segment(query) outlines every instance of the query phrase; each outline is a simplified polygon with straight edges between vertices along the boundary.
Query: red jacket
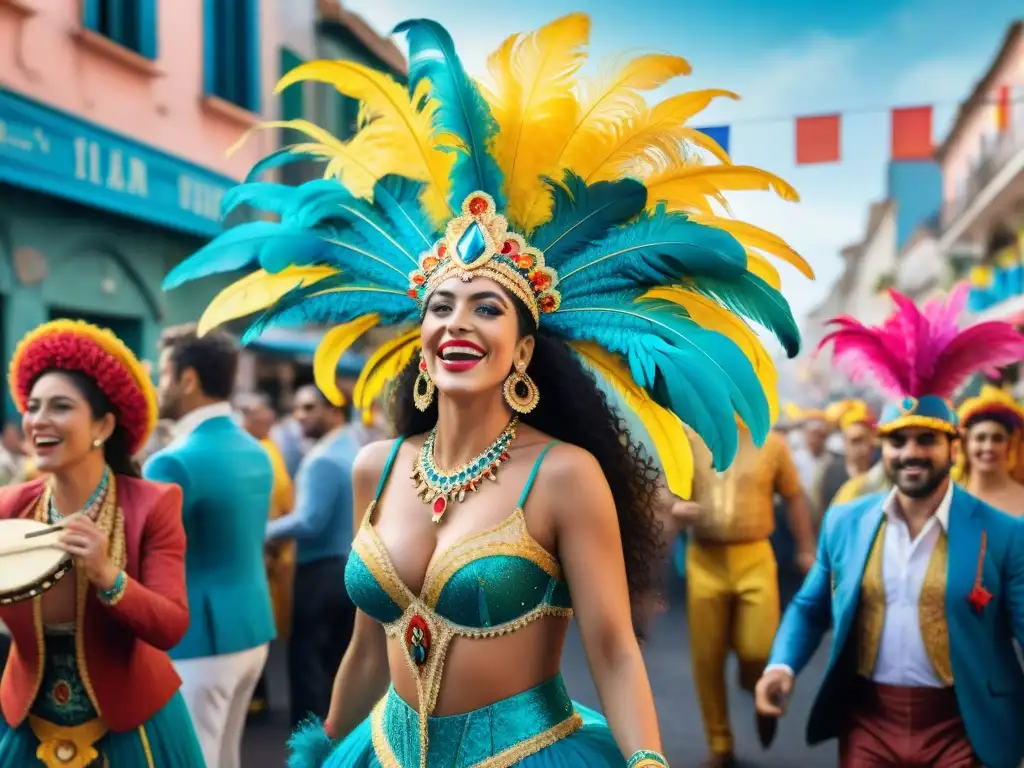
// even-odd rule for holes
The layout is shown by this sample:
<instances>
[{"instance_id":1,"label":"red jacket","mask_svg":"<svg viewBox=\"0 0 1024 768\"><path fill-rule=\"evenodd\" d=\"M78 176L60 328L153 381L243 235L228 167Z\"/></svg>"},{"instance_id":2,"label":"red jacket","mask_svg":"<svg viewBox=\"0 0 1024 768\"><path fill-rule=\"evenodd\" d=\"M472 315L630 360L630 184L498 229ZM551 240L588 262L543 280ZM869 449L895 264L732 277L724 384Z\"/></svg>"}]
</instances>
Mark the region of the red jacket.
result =
<instances>
[{"instance_id":1,"label":"red jacket","mask_svg":"<svg viewBox=\"0 0 1024 768\"><path fill-rule=\"evenodd\" d=\"M76 644L82 678L98 713L112 731L130 731L145 723L170 700L181 684L166 652L179 642L189 626L184 567L186 540L181 518L182 492L178 486L117 476L117 504L124 510L127 584L123 597L115 606L105 606L82 574L72 570L78 580L78 630ZM0 708L7 723L15 728L24 721L38 693L43 672L41 596L12 606L0 607L0 619L9 628L13 642L0 687ZM42 480L0 488L0 518L28 517L44 487Z\"/></svg>"}]
</instances>

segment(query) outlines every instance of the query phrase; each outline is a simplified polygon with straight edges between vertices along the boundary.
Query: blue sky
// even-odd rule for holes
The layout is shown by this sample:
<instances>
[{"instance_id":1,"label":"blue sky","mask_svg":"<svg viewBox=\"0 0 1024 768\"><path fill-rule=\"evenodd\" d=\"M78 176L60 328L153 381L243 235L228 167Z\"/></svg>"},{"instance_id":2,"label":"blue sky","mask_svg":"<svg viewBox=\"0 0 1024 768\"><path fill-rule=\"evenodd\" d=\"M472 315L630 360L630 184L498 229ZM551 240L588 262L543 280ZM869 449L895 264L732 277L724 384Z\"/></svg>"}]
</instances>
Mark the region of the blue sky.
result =
<instances>
[{"instance_id":1,"label":"blue sky","mask_svg":"<svg viewBox=\"0 0 1024 768\"><path fill-rule=\"evenodd\" d=\"M444 24L452 34L469 71L482 74L487 56L510 32L532 29L568 12L583 10L592 16L592 59L631 49L662 50L687 57L694 73L673 83L667 93L713 87L734 90L743 100L712 106L694 125L733 124L730 150L735 163L761 166L786 178L801 193L801 203L784 203L765 193L739 193L730 198L735 216L778 232L810 261L819 276L813 284L791 269L783 269L784 290L796 314L803 315L823 297L839 273L839 248L862 238L869 203L881 197L888 150L888 107L934 104L936 143L945 136L958 102L965 99L994 56L1010 23L1024 14L1019 0L870 0L826 6L818 0L715 0L695 3L672 0L525 0L478 4L463 0L345 0L345 7L360 14L384 34L405 18L428 16ZM843 119L843 160L837 164L795 167L793 116L846 111L859 112Z\"/></svg>"}]
</instances>

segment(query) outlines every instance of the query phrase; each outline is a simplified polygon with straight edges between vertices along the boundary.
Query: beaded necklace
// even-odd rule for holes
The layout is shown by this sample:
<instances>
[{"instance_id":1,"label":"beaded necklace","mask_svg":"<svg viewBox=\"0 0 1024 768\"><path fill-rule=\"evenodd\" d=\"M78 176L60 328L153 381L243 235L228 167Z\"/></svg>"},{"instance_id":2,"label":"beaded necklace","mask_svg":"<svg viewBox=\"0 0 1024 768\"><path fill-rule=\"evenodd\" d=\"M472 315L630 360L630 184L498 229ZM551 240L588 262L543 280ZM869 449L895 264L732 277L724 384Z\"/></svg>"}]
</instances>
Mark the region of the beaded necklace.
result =
<instances>
[{"instance_id":1,"label":"beaded necklace","mask_svg":"<svg viewBox=\"0 0 1024 768\"><path fill-rule=\"evenodd\" d=\"M434 460L434 451L437 427L432 430L425 441L414 463L411 477L421 499L431 506L432 522L440 523L449 503L464 500L467 491L478 492L484 477L493 481L497 479L496 473L501 464L508 460L508 448L515 437L518 420L516 415L492 444L474 459L451 471L445 471L438 468Z\"/></svg>"},{"instance_id":2,"label":"beaded necklace","mask_svg":"<svg viewBox=\"0 0 1024 768\"><path fill-rule=\"evenodd\" d=\"M99 484L87 501L79 511L94 519L106 496L109 485L110 472L109 467L105 467L103 475ZM55 524L66 517L56 509L52 493L50 493L48 501L48 520L51 525Z\"/></svg>"}]
</instances>

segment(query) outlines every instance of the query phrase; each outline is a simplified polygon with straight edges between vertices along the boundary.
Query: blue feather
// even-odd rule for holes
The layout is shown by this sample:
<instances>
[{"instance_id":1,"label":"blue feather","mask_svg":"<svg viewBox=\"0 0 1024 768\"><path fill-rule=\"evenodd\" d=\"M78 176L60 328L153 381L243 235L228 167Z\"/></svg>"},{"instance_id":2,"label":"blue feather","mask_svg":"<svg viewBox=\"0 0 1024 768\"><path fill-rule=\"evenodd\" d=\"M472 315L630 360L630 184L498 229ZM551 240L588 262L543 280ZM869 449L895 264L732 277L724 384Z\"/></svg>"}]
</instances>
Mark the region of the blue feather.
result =
<instances>
[{"instance_id":1,"label":"blue feather","mask_svg":"<svg viewBox=\"0 0 1024 768\"><path fill-rule=\"evenodd\" d=\"M465 71L449 33L438 23L423 18L400 23L392 33L407 33L409 45L409 90L412 95L423 78L430 81L432 98L439 103L434 119L435 135L449 134L458 138L463 146L456 150L458 156L450 174L452 184L448 202L454 210L458 210L467 196L476 191L486 192L494 198L500 211L505 205L502 189L504 179L499 167L487 148L488 142L498 133L498 125L477 86Z\"/></svg>"},{"instance_id":2,"label":"blue feather","mask_svg":"<svg viewBox=\"0 0 1024 768\"><path fill-rule=\"evenodd\" d=\"M319 162L324 163L330 158L325 154L321 153L295 150L295 144L275 151L258 161L250 170L245 179L246 183L254 182L262 173L297 162Z\"/></svg>"},{"instance_id":3,"label":"blue feather","mask_svg":"<svg viewBox=\"0 0 1024 768\"><path fill-rule=\"evenodd\" d=\"M295 188L288 185L266 182L252 182L237 185L228 190L222 197L220 209L222 218L226 218L234 209L241 205L248 205L261 211L271 212L281 215L293 193Z\"/></svg>"},{"instance_id":4,"label":"blue feather","mask_svg":"<svg viewBox=\"0 0 1024 768\"><path fill-rule=\"evenodd\" d=\"M375 204L379 206L392 223L394 230L400 237L401 242L406 243L413 252L418 254L431 249L435 240L440 237L420 203L419 198L424 186L423 182L396 175L390 175L381 178L376 184L373 192Z\"/></svg>"},{"instance_id":5,"label":"blue feather","mask_svg":"<svg viewBox=\"0 0 1024 768\"><path fill-rule=\"evenodd\" d=\"M293 732L286 743L290 753L287 763L287 768L320 768L327 760L336 744L325 732L324 725L318 718L311 717L301 723Z\"/></svg>"},{"instance_id":6,"label":"blue feather","mask_svg":"<svg viewBox=\"0 0 1024 768\"><path fill-rule=\"evenodd\" d=\"M746 253L735 238L722 230L693 222L683 214L666 212L660 209L649 215L644 215L633 225L616 229L561 265L558 269L562 305L591 296L677 283L692 275L714 275L732 281L746 270Z\"/></svg>"},{"instance_id":7,"label":"blue feather","mask_svg":"<svg viewBox=\"0 0 1024 768\"><path fill-rule=\"evenodd\" d=\"M319 249L324 245L322 239L314 233L293 229L276 222L257 221L243 224L225 231L188 258L173 268L165 278L162 285L163 290L170 290L187 282L212 275L255 268L263 258L283 257L287 258L294 252Z\"/></svg>"},{"instance_id":8,"label":"blue feather","mask_svg":"<svg viewBox=\"0 0 1024 768\"><path fill-rule=\"evenodd\" d=\"M547 179L554 201L551 219L536 229L529 238L530 244L543 252L546 264L557 269L569 258L594 242L603 239L613 227L625 223L644 210L647 196L646 188L640 182L630 179L615 181L604 181L588 186L583 179L567 169L562 183Z\"/></svg>"},{"instance_id":9,"label":"blue feather","mask_svg":"<svg viewBox=\"0 0 1024 768\"><path fill-rule=\"evenodd\" d=\"M331 288L326 288L327 279L310 286L294 289L258 317L243 334L242 343L247 344L260 335L270 326L293 326L309 324L331 325L345 323L370 313L380 314L382 326L418 321L419 316L418 303L404 292L381 288L377 285L353 283L345 285L340 281Z\"/></svg>"},{"instance_id":10,"label":"blue feather","mask_svg":"<svg viewBox=\"0 0 1024 768\"><path fill-rule=\"evenodd\" d=\"M790 359L799 354L801 344L799 329L788 302L780 292L752 273L745 272L741 275L725 279L709 276L701 276L686 282L689 288L713 299L731 311L748 319L773 333L785 349Z\"/></svg>"},{"instance_id":11,"label":"blue feather","mask_svg":"<svg viewBox=\"0 0 1024 768\"><path fill-rule=\"evenodd\" d=\"M590 306L560 311L546 318L552 331L568 339L595 341L608 350L625 356L634 379L660 404L671 410L698 432L712 453L717 470L725 470L734 458L738 443L735 415L739 415L757 441L763 441L770 426L768 404L753 366L737 345L721 334L703 328L680 312L647 302L625 307L619 303L597 299Z\"/></svg>"}]
</instances>

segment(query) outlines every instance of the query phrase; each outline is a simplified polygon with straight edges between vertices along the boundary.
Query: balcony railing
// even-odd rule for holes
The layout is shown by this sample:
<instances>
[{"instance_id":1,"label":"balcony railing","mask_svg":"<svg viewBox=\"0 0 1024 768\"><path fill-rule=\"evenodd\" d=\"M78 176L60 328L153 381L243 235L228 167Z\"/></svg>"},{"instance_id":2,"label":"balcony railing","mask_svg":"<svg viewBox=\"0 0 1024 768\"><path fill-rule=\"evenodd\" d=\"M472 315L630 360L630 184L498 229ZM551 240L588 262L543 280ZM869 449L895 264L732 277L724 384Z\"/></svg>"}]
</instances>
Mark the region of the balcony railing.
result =
<instances>
[{"instance_id":1,"label":"balcony railing","mask_svg":"<svg viewBox=\"0 0 1024 768\"><path fill-rule=\"evenodd\" d=\"M1018 153L1024 151L1024 119L1017 119L1012 124L1011 130L989 139L985 142L982 155L970 169L966 183L958 195L943 206L942 219L942 230L947 229L969 206L977 196L1010 161ZM1024 117L1019 109L1013 118Z\"/></svg>"}]
</instances>

